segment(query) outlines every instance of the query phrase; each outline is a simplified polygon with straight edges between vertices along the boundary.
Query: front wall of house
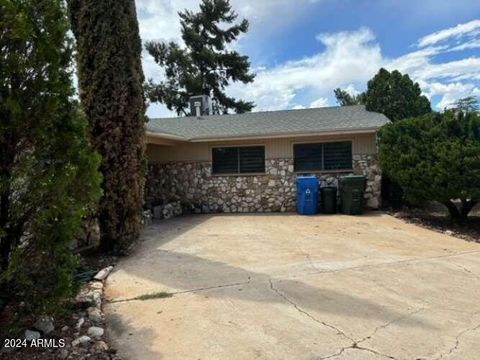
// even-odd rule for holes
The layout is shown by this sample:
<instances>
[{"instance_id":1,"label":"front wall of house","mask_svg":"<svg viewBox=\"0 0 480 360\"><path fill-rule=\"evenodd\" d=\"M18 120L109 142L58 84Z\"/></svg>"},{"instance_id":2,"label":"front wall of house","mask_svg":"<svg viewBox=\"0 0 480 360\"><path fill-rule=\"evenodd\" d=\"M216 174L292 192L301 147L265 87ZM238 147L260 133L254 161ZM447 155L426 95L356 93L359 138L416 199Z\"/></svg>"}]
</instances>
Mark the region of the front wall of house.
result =
<instances>
[{"instance_id":1,"label":"front wall of house","mask_svg":"<svg viewBox=\"0 0 480 360\"><path fill-rule=\"evenodd\" d=\"M181 161L186 162L207 161L211 161L211 148L225 145L229 146L238 145L265 145L266 149L266 159L270 159L293 158L293 147L294 143L309 142L348 141L352 141L352 148L353 154L376 154L376 143L374 134L358 134L358 135L302 137L296 138L263 139L257 140L220 142L198 143L179 143L174 146L162 146L149 144L147 147L147 155L150 162L162 162Z\"/></svg>"},{"instance_id":2,"label":"front wall of house","mask_svg":"<svg viewBox=\"0 0 480 360\"><path fill-rule=\"evenodd\" d=\"M375 151L375 134L337 137L320 137L289 139L259 140L235 142L199 143L185 143L173 146L148 145L147 150L149 166L146 188L146 202L150 204L180 201L185 209L200 212L281 212L295 211L296 199L295 173L293 163L293 144L303 142L318 142L352 140L353 172L308 172L319 176L322 186L330 185L338 186L338 177L353 173L367 176L366 203L369 208L378 208L380 201L380 190L381 178ZM264 145L266 153L265 174L245 175L230 175L226 176L212 175L211 147L226 145Z\"/></svg>"}]
</instances>

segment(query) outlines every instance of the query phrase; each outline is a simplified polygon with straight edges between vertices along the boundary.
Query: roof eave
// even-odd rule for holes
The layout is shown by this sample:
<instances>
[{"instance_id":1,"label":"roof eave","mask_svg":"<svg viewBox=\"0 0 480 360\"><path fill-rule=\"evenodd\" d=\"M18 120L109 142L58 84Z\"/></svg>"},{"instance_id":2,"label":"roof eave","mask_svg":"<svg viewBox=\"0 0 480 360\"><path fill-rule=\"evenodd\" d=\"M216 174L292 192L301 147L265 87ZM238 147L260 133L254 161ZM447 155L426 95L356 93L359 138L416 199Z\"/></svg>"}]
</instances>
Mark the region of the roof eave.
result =
<instances>
[{"instance_id":1,"label":"roof eave","mask_svg":"<svg viewBox=\"0 0 480 360\"><path fill-rule=\"evenodd\" d=\"M257 139L272 139L283 138L300 137L323 136L337 135L360 134L365 134L374 133L378 131L379 127L372 127L374 128L350 129L342 129L327 131L319 132L297 133L279 133L271 134L255 135L233 136L223 136L203 138L192 138L187 141L191 142L201 142L224 141L235 141Z\"/></svg>"},{"instance_id":2,"label":"roof eave","mask_svg":"<svg viewBox=\"0 0 480 360\"><path fill-rule=\"evenodd\" d=\"M146 135L148 139L149 137L153 138L156 138L172 140L179 141L188 141L188 139L177 135L165 133L158 132L160 133L150 131L146 131Z\"/></svg>"}]
</instances>

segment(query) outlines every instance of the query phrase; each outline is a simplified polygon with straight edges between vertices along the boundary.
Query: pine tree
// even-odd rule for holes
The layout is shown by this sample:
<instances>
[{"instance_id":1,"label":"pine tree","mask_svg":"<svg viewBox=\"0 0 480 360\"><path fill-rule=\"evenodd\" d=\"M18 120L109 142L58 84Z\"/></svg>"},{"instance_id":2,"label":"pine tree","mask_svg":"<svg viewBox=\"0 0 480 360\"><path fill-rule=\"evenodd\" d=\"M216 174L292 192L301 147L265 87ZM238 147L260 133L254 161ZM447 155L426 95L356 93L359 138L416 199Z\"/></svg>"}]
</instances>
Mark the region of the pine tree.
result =
<instances>
[{"instance_id":1,"label":"pine tree","mask_svg":"<svg viewBox=\"0 0 480 360\"><path fill-rule=\"evenodd\" d=\"M365 93L356 94L352 94L347 91L339 88L335 88L337 89L334 89L334 94L337 102L340 106L344 106L361 105L365 103Z\"/></svg>"},{"instance_id":2,"label":"pine tree","mask_svg":"<svg viewBox=\"0 0 480 360\"><path fill-rule=\"evenodd\" d=\"M87 140L86 121L72 97L74 93L71 77L72 40L68 36L69 25L66 10L61 0L0 0L0 142L0 248L1 252L0 297L11 296L9 300L25 301L27 309L37 312L53 312L61 308L64 301L73 293L73 276L76 270L74 257L69 247L70 243L81 230L81 221L95 206L100 194L99 156L92 151Z\"/></svg>"},{"instance_id":3,"label":"pine tree","mask_svg":"<svg viewBox=\"0 0 480 360\"><path fill-rule=\"evenodd\" d=\"M407 74L402 74L396 70L390 72L382 68L368 83L368 88L365 94L365 102L367 110L382 113L392 121L396 121L411 117L420 116L431 112L431 104L427 97L421 94L421 90L419 84L413 82Z\"/></svg>"},{"instance_id":4,"label":"pine tree","mask_svg":"<svg viewBox=\"0 0 480 360\"><path fill-rule=\"evenodd\" d=\"M480 110L480 105L478 97L474 96L466 96L468 97L461 98L454 102L452 108L457 111L468 113L469 112L477 112L477 114Z\"/></svg>"},{"instance_id":5,"label":"pine tree","mask_svg":"<svg viewBox=\"0 0 480 360\"><path fill-rule=\"evenodd\" d=\"M81 102L90 124L90 134L93 145L102 157L101 171L103 175L103 196L99 204L98 217L101 234L101 246L104 251L113 251L120 253L127 251L132 242L137 239L141 228L144 183L145 121L145 104L143 90L144 75L141 66L141 44L134 0L71 0L69 4L73 30L77 43L77 64Z\"/></svg>"},{"instance_id":6,"label":"pine tree","mask_svg":"<svg viewBox=\"0 0 480 360\"><path fill-rule=\"evenodd\" d=\"M240 55L237 51L229 50L227 45L236 40L240 34L248 31L249 22L245 19L238 23L226 28L226 24L231 24L237 19L237 15L232 9L228 0L202 0L199 12L194 13L187 10L179 13L181 21L182 35L185 46L181 46L173 42L168 43L160 42L148 42L145 47L155 61L165 70L166 80L157 84L150 80L146 85L149 101L164 103L169 110L175 110L178 115L189 115L188 106L189 97L195 95L208 95L212 97L215 113L228 113L231 109L237 113L249 112L255 106L253 102L241 101L229 96L225 92L225 88L231 82L251 83L255 75L249 72L250 64L247 56Z\"/></svg>"}]
</instances>

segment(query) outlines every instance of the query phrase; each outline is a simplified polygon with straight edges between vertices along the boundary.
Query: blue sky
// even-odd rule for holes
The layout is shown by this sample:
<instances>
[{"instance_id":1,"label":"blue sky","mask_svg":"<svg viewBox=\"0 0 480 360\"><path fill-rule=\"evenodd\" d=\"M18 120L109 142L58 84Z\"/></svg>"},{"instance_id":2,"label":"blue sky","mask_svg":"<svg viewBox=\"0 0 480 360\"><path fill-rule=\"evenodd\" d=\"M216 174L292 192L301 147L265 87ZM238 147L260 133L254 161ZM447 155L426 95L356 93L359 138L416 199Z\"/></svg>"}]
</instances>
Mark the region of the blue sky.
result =
<instances>
[{"instance_id":1,"label":"blue sky","mask_svg":"<svg viewBox=\"0 0 480 360\"><path fill-rule=\"evenodd\" d=\"M332 90L338 86L354 93L364 90L366 83L382 66L391 70L396 69L408 74L421 85L423 92L430 98L435 109L440 111L457 99L469 95L480 95L480 1L476 0L302 0L231 0L231 4L241 17L249 19L251 26L249 32L234 45L240 52L249 56L257 76L253 85L233 84L228 91L231 95L256 102L257 106L254 111L329 106L336 105ZM168 40L180 41L180 28L176 12L186 9L197 10L199 0L136 0L142 40ZM145 52L143 60L145 76L158 80L163 79L163 72ZM152 117L175 116L160 104L149 106L148 115Z\"/></svg>"}]
</instances>

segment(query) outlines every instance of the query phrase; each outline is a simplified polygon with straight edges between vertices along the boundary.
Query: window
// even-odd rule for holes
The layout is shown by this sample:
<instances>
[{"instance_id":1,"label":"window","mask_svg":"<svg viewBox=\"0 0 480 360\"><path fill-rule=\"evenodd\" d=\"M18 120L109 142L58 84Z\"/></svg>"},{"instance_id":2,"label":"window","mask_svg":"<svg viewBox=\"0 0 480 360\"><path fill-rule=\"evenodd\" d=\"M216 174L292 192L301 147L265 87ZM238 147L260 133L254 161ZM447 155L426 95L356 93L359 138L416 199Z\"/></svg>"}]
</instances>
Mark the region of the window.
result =
<instances>
[{"instance_id":1,"label":"window","mask_svg":"<svg viewBox=\"0 0 480 360\"><path fill-rule=\"evenodd\" d=\"M295 171L318 171L341 170L348 170L352 168L352 142L346 142L315 143L309 144L294 144L294 165Z\"/></svg>"},{"instance_id":2,"label":"window","mask_svg":"<svg viewBox=\"0 0 480 360\"><path fill-rule=\"evenodd\" d=\"M251 146L249 147L221 147L212 149L212 174L230 174L253 173L265 173L265 150L264 146Z\"/></svg>"}]
</instances>

